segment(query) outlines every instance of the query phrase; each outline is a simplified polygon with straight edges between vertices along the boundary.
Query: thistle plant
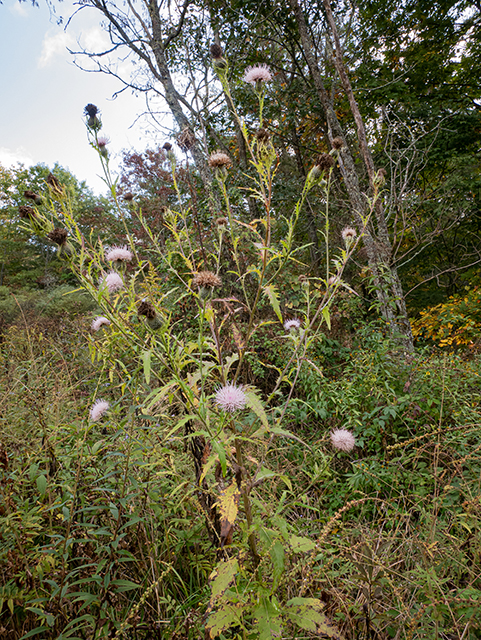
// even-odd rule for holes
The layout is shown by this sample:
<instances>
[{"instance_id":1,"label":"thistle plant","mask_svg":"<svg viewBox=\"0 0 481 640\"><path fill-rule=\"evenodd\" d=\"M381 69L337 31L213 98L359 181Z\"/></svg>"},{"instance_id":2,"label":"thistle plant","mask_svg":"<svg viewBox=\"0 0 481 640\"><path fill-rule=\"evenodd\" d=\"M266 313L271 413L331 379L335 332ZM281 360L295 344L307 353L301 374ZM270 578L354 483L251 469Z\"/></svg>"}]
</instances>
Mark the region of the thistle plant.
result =
<instances>
[{"instance_id":1,"label":"thistle plant","mask_svg":"<svg viewBox=\"0 0 481 640\"><path fill-rule=\"evenodd\" d=\"M342 273L364 229L346 228L343 233L344 244L332 258L329 253L329 191L339 148L319 156L306 179L292 213L278 214L287 230L283 239L274 238L272 198L278 164L275 147L264 123L263 112L272 76L266 65L249 68L244 75L258 99L258 124L252 133L235 110L230 87L229 66L220 49L216 47L213 66L243 134L254 177L247 193L258 202L261 216L252 221L231 202L232 161L227 154L213 150L209 162L224 209L211 229L192 230L192 210L178 189L176 155L168 149L173 187L178 195L178 207L165 211L164 218L169 243L159 242L158 229L151 229L130 197L128 206L121 202L109 166L108 140L100 134L102 127L98 108L90 104L84 109L89 140L99 157L110 193L125 230L124 244L105 248L100 242L94 243L81 231L69 207L68 197L55 187L57 204L24 214L33 230L70 249L63 254L82 285L95 299L102 313L92 320L91 356L110 381L117 398L97 398L85 420L95 423L115 407L131 415L133 422L154 419L159 438L166 447L172 442L182 441L190 453L192 479L191 494L203 510L210 539L219 561L210 577L211 595L207 608L206 630L212 639L232 627L239 627L243 638L279 635L287 623L334 637L336 631L321 610L323 605L317 598L291 597L287 587L289 559L301 550L315 548L307 538L302 545L278 510L274 517L263 504L262 484L275 474L267 465L276 438L297 438L284 426L284 418L295 393L302 366L318 367L310 358L311 347L320 339L324 325L330 327L330 307L338 289L345 286ZM326 247L326 278L303 277L302 302L293 318L285 314L279 290L283 272L291 265L301 265L304 248L295 245L296 232L306 197L313 191L321 192L325 203L322 233ZM266 330L277 329L288 353L272 388L264 395L249 382L246 373L247 358L254 356L253 341ZM332 433L333 446L347 453L354 449L355 441L349 430ZM134 217L151 241L147 258L128 227ZM126 620L116 622L120 635L130 626ZM261 309L270 306L268 317ZM204 238L202 247L195 239Z\"/></svg>"}]
</instances>

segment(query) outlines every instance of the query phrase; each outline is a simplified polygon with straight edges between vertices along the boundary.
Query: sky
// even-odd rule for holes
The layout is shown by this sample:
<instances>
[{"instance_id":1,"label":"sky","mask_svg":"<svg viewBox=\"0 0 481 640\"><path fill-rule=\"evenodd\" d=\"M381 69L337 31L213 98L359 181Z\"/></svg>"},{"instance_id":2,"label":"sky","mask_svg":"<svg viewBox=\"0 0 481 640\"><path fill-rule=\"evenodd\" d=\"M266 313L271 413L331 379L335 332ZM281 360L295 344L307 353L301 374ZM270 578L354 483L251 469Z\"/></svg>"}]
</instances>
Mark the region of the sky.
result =
<instances>
[{"instance_id":1,"label":"sky","mask_svg":"<svg viewBox=\"0 0 481 640\"><path fill-rule=\"evenodd\" d=\"M52 168L56 162L68 169L80 180L84 180L97 193L105 193L106 189L100 177L101 167L96 153L88 144L83 110L86 104L93 103L101 109L104 134L110 139L111 165L114 171L124 149L134 149L139 151L165 141L165 137L156 137L146 132L145 119L136 122L138 116L146 110L143 96L135 96L129 88L115 99L111 96L123 86L119 80L105 74L82 71L74 65L74 58L66 48L78 50L78 42L95 49L108 42L106 34L100 29L98 12L90 9L84 10L75 16L66 30L57 24L55 16L51 15L45 2L40 0L39 6L33 7L29 1L20 3L16 0L4 0L0 7L0 84L2 97L0 111L0 163L7 167L19 162L30 165L42 162ZM68 18L75 8L70 0L56 4L58 13ZM129 74L128 63L121 63L121 72Z\"/></svg>"}]
</instances>

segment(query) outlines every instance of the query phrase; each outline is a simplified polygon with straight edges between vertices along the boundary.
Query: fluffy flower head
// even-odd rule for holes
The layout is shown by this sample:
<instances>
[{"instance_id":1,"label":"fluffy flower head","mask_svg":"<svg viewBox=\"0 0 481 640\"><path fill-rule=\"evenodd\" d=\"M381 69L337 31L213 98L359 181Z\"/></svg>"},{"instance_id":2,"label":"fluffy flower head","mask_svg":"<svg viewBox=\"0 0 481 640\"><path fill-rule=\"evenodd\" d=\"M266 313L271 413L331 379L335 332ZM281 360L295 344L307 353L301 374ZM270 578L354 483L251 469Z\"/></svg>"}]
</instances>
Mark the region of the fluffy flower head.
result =
<instances>
[{"instance_id":1,"label":"fluffy flower head","mask_svg":"<svg viewBox=\"0 0 481 640\"><path fill-rule=\"evenodd\" d=\"M93 423L97 421L106 413L110 406L108 402L100 399L95 402L91 408L90 413L90 419Z\"/></svg>"},{"instance_id":2,"label":"fluffy flower head","mask_svg":"<svg viewBox=\"0 0 481 640\"><path fill-rule=\"evenodd\" d=\"M103 316L98 316L92 321L91 328L93 331L97 331L103 326L109 326L111 323L109 319Z\"/></svg>"},{"instance_id":3,"label":"fluffy flower head","mask_svg":"<svg viewBox=\"0 0 481 640\"><path fill-rule=\"evenodd\" d=\"M343 239L346 244L347 245L351 244L355 239L357 235L357 230L352 227L347 227L345 228L344 228L341 234Z\"/></svg>"},{"instance_id":4,"label":"fluffy flower head","mask_svg":"<svg viewBox=\"0 0 481 640\"><path fill-rule=\"evenodd\" d=\"M220 409L227 412L232 412L243 409L245 408L247 401L246 395L242 388L237 386L234 384L228 384L218 390L215 398L215 402Z\"/></svg>"},{"instance_id":5,"label":"fluffy flower head","mask_svg":"<svg viewBox=\"0 0 481 640\"><path fill-rule=\"evenodd\" d=\"M210 155L209 162L209 167L215 168L229 167L232 163L230 157L226 154L222 152L218 151Z\"/></svg>"},{"instance_id":6,"label":"fluffy flower head","mask_svg":"<svg viewBox=\"0 0 481 640\"><path fill-rule=\"evenodd\" d=\"M334 447L340 450L348 452L352 450L355 446L355 439L353 435L349 430L345 429L338 429L331 432L331 441Z\"/></svg>"},{"instance_id":7,"label":"fluffy flower head","mask_svg":"<svg viewBox=\"0 0 481 640\"><path fill-rule=\"evenodd\" d=\"M101 287L105 287L108 289L109 293L113 293L120 290L124 287L124 283L121 276L115 271L110 271L105 277L101 279L100 283Z\"/></svg>"},{"instance_id":8,"label":"fluffy flower head","mask_svg":"<svg viewBox=\"0 0 481 640\"><path fill-rule=\"evenodd\" d=\"M269 69L267 65L263 64L261 65L251 66L246 69L243 79L245 83L246 82L255 85L258 83L268 82L272 80L272 76Z\"/></svg>"},{"instance_id":9,"label":"fluffy flower head","mask_svg":"<svg viewBox=\"0 0 481 640\"><path fill-rule=\"evenodd\" d=\"M194 277L192 281L192 286L198 288L215 287L219 287L223 284L221 278L217 275L210 271L202 271L197 273Z\"/></svg>"},{"instance_id":10,"label":"fluffy flower head","mask_svg":"<svg viewBox=\"0 0 481 640\"><path fill-rule=\"evenodd\" d=\"M125 246L113 246L106 255L106 260L110 262L129 262L132 260L133 256L132 252Z\"/></svg>"},{"instance_id":11,"label":"fluffy flower head","mask_svg":"<svg viewBox=\"0 0 481 640\"><path fill-rule=\"evenodd\" d=\"M297 318L293 318L284 322L284 329L287 331L296 331L300 329L301 325L301 321Z\"/></svg>"}]
</instances>

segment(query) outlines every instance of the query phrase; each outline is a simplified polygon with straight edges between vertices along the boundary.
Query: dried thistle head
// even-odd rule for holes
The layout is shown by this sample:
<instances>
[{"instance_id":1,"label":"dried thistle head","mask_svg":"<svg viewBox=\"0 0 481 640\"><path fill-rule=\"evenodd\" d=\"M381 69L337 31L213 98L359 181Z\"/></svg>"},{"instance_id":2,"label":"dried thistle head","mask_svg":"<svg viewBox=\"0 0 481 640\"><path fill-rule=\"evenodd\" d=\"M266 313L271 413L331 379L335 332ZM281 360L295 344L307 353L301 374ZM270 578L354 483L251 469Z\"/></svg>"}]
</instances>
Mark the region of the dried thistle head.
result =
<instances>
[{"instance_id":1,"label":"dried thistle head","mask_svg":"<svg viewBox=\"0 0 481 640\"><path fill-rule=\"evenodd\" d=\"M134 201L133 200L134 198L134 194L130 192L126 192L128 193L124 194L123 199L128 202Z\"/></svg>"},{"instance_id":2,"label":"dried thistle head","mask_svg":"<svg viewBox=\"0 0 481 640\"><path fill-rule=\"evenodd\" d=\"M142 300L138 305L137 309L138 315L142 315L151 320L156 317L156 312L154 306L150 302L146 300Z\"/></svg>"},{"instance_id":3,"label":"dried thistle head","mask_svg":"<svg viewBox=\"0 0 481 640\"><path fill-rule=\"evenodd\" d=\"M208 162L210 167L215 168L221 168L225 167L226 168L232 165L231 159L227 154L220 151L211 154Z\"/></svg>"},{"instance_id":4,"label":"dried thistle head","mask_svg":"<svg viewBox=\"0 0 481 640\"><path fill-rule=\"evenodd\" d=\"M196 273L192 281L192 286L200 289L203 288L210 288L219 287L223 284L221 278L217 275L210 271L203 271Z\"/></svg>"},{"instance_id":5,"label":"dried thistle head","mask_svg":"<svg viewBox=\"0 0 481 640\"><path fill-rule=\"evenodd\" d=\"M210 49L211 57L215 60L221 59L223 56L223 51L221 46L215 43L210 46Z\"/></svg>"},{"instance_id":6,"label":"dried thistle head","mask_svg":"<svg viewBox=\"0 0 481 640\"><path fill-rule=\"evenodd\" d=\"M315 166L318 167L319 171L329 171L332 166L334 166L335 162L334 158L330 155L326 153L322 153L317 158Z\"/></svg>"},{"instance_id":7,"label":"dried thistle head","mask_svg":"<svg viewBox=\"0 0 481 640\"><path fill-rule=\"evenodd\" d=\"M51 232L46 235L51 241L60 246L64 246L67 240L68 233L65 229L59 228L54 228Z\"/></svg>"},{"instance_id":8,"label":"dried thistle head","mask_svg":"<svg viewBox=\"0 0 481 640\"><path fill-rule=\"evenodd\" d=\"M21 218L24 219L35 218L36 214L35 210L31 207L27 205L22 205L18 207L18 211Z\"/></svg>"},{"instance_id":9,"label":"dried thistle head","mask_svg":"<svg viewBox=\"0 0 481 640\"><path fill-rule=\"evenodd\" d=\"M225 217L218 217L216 220L216 222L217 226L222 227L226 226L228 223L228 219Z\"/></svg>"},{"instance_id":10,"label":"dried thistle head","mask_svg":"<svg viewBox=\"0 0 481 640\"><path fill-rule=\"evenodd\" d=\"M172 150L172 144L169 142L165 142L162 148L167 152Z\"/></svg>"},{"instance_id":11,"label":"dried thistle head","mask_svg":"<svg viewBox=\"0 0 481 640\"><path fill-rule=\"evenodd\" d=\"M99 117L100 113L99 109L93 104L89 103L84 109L84 113L87 118L87 124L90 129L97 131L101 129L102 125Z\"/></svg>"},{"instance_id":12,"label":"dried thistle head","mask_svg":"<svg viewBox=\"0 0 481 640\"><path fill-rule=\"evenodd\" d=\"M259 142L262 143L266 144L269 140L270 139L270 135L268 131L265 128L261 127L256 132L256 137Z\"/></svg>"},{"instance_id":13,"label":"dried thistle head","mask_svg":"<svg viewBox=\"0 0 481 640\"><path fill-rule=\"evenodd\" d=\"M63 193L63 189L61 184L59 180L51 173L50 172L46 180L47 185L52 189L52 191L58 193L56 194L61 194Z\"/></svg>"},{"instance_id":14,"label":"dried thistle head","mask_svg":"<svg viewBox=\"0 0 481 640\"><path fill-rule=\"evenodd\" d=\"M90 103L84 108L84 112L87 117L92 118L98 115L99 111L99 109L94 104Z\"/></svg>"},{"instance_id":15,"label":"dried thistle head","mask_svg":"<svg viewBox=\"0 0 481 640\"><path fill-rule=\"evenodd\" d=\"M344 145L344 143L341 137L335 137L332 141L332 145L333 149L338 150L340 150Z\"/></svg>"}]
</instances>

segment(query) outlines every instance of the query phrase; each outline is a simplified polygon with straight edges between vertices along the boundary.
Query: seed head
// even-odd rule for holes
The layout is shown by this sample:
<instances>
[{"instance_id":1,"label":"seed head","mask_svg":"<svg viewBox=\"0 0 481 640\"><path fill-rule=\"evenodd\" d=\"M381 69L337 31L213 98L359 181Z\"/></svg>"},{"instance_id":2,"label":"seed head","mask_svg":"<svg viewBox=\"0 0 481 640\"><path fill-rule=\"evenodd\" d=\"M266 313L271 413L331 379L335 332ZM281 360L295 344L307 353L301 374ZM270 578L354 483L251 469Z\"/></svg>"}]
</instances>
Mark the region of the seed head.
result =
<instances>
[{"instance_id":1,"label":"seed head","mask_svg":"<svg viewBox=\"0 0 481 640\"><path fill-rule=\"evenodd\" d=\"M196 273L192 281L192 286L197 288L218 287L222 286L222 281L219 276L210 271L203 271Z\"/></svg>"},{"instance_id":2,"label":"seed head","mask_svg":"<svg viewBox=\"0 0 481 640\"><path fill-rule=\"evenodd\" d=\"M316 167L321 171L328 171L335 164L335 160L328 154L324 153L319 155L316 161Z\"/></svg>"},{"instance_id":3,"label":"seed head","mask_svg":"<svg viewBox=\"0 0 481 640\"><path fill-rule=\"evenodd\" d=\"M90 419L93 423L97 421L106 413L110 406L109 402L99 399L93 405L90 410Z\"/></svg>"},{"instance_id":4,"label":"seed head","mask_svg":"<svg viewBox=\"0 0 481 640\"><path fill-rule=\"evenodd\" d=\"M196 140L195 136L191 130L186 126L177 138L177 142L180 148L185 152L189 151L195 144Z\"/></svg>"},{"instance_id":5,"label":"seed head","mask_svg":"<svg viewBox=\"0 0 481 640\"><path fill-rule=\"evenodd\" d=\"M219 389L216 394L215 401L216 405L222 410L226 412L233 412L244 409L247 403L247 398L245 393L241 387L238 387L234 384L228 384Z\"/></svg>"},{"instance_id":6,"label":"seed head","mask_svg":"<svg viewBox=\"0 0 481 640\"><path fill-rule=\"evenodd\" d=\"M165 142L162 148L167 152L172 150L172 144L168 142Z\"/></svg>"},{"instance_id":7,"label":"seed head","mask_svg":"<svg viewBox=\"0 0 481 640\"><path fill-rule=\"evenodd\" d=\"M148 319L153 319L156 317L156 313L155 309L149 301L143 300L138 304L137 310L138 314L144 316Z\"/></svg>"},{"instance_id":8,"label":"seed head","mask_svg":"<svg viewBox=\"0 0 481 640\"><path fill-rule=\"evenodd\" d=\"M225 217L218 217L216 221L217 226L222 227L227 225L228 223L228 219Z\"/></svg>"},{"instance_id":9,"label":"seed head","mask_svg":"<svg viewBox=\"0 0 481 640\"><path fill-rule=\"evenodd\" d=\"M18 207L18 211L21 218L26 219L31 218L35 218L36 214L35 210L31 207L27 205L22 205Z\"/></svg>"},{"instance_id":10,"label":"seed head","mask_svg":"<svg viewBox=\"0 0 481 640\"><path fill-rule=\"evenodd\" d=\"M51 232L46 235L51 241L60 246L65 245L67 239L68 233L65 229L59 228L54 228Z\"/></svg>"},{"instance_id":11,"label":"seed head","mask_svg":"<svg viewBox=\"0 0 481 640\"><path fill-rule=\"evenodd\" d=\"M344 145L344 143L341 137L335 137L332 141L332 145L333 149L338 150L340 150Z\"/></svg>"},{"instance_id":12,"label":"seed head","mask_svg":"<svg viewBox=\"0 0 481 640\"><path fill-rule=\"evenodd\" d=\"M352 227L345 227L341 233L343 239L348 249L352 243L355 239L357 235L357 230Z\"/></svg>"},{"instance_id":13,"label":"seed head","mask_svg":"<svg viewBox=\"0 0 481 640\"><path fill-rule=\"evenodd\" d=\"M133 201L134 197L133 193L129 192L123 196L123 197L125 201L129 202Z\"/></svg>"},{"instance_id":14,"label":"seed head","mask_svg":"<svg viewBox=\"0 0 481 640\"><path fill-rule=\"evenodd\" d=\"M270 135L268 131L265 128L261 127L256 132L256 137L259 142L262 143L266 144L269 140L270 139Z\"/></svg>"},{"instance_id":15,"label":"seed head","mask_svg":"<svg viewBox=\"0 0 481 640\"><path fill-rule=\"evenodd\" d=\"M210 46L210 49L211 57L215 60L221 59L223 56L223 51L221 46L215 43Z\"/></svg>"},{"instance_id":16,"label":"seed head","mask_svg":"<svg viewBox=\"0 0 481 640\"><path fill-rule=\"evenodd\" d=\"M232 165L230 157L226 154L222 152L218 151L210 155L209 162L209 166L213 168L219 168L228 167Z\"/></svg>"},{"instance_id":17,"label":"seed head","mask_svg":"<svg viewBox=\"0 0 481 640\"><path fill-rule=\"evenodd\" d=\"M84 111L85 115L90 118L94 118L99 112L99 110L94 104L88 103L84 109Z\"/></svg>"},{"instance_id":18,"label":"seed head","mask_svg":"<svg viewBox=\"0 0 481 640\"><path fill-rule=\"evenodd\" d=\"M61 184L59 180L51 173L47 176L46 182L47 184L52 190L58 194L62 194L63 193L63 189Z\"/></svg>"},{"instance_id":19,"label":"seed head","mask_svg":"<svg viewBox=\"0 0 481 640\"><path fill-rule=\"evenodd\" d=\"M331 441L334 447L340 450L348 452L352 450L356 445L354 436L349 430L345 429L338 429L331 432Z\"/></svg>"}]
</instances>

